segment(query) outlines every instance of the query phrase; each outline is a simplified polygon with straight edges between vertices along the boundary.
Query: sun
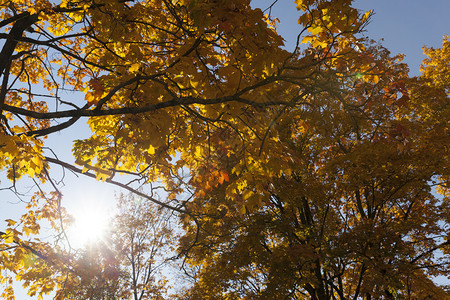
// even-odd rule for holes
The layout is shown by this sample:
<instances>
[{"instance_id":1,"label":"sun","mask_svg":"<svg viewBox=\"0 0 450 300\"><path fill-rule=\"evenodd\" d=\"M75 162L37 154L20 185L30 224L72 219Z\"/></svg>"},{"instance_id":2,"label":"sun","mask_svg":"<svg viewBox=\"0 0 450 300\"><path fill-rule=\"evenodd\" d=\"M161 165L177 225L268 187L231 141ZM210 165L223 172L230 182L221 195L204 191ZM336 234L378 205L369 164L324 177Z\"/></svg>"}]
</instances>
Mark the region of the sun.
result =
<instances>
[{"instance_id":1,"label":"sun","mask_svg":"<svg viewBox=\"0 0 450 300\"><path fill-rule=\"evenodd\" d=\"M94 201L91 201L86 203L81 203L75 211L72 214L74 221L69 230L69 240L72 246L77 248L86 246L90 244L95 243L103 239L106 231L108 230L109 216L108 209L99 204Z\"/></svg>"}]
</instances>

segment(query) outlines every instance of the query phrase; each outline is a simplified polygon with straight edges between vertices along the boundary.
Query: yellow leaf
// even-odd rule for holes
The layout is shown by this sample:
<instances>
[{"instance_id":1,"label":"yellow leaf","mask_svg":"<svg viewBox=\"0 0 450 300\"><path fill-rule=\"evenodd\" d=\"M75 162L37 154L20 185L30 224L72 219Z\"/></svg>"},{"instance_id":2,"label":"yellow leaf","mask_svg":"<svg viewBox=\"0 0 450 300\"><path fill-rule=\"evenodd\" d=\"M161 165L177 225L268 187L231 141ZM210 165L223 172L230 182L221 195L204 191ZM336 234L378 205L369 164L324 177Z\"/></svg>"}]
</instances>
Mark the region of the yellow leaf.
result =
<instances>
[{"instance_id":1,"label":"yellow leaf","mask_svg":"<svg viewBox=\"0 0 450 300\"><path fill-rule=\"evenodd\" d=\"M237 185L238 190L241 191L247 186L247 180L242 180L238 182Z\"/></svg>"},{"instance_id":2,"label":"yellow leaf","mask_svg":"<svg viewBox=\"0 0 450 300\"><path fill-rule=\"evenodd\" d=\"M195 149L195 153L193 154L197 157L201 157L202 153L202 148L200 146L196 146Z\"/></svg>"},{"instance_id":3,"label":"yellow leaf","mask_svg":"<svg viewBox=\"0 0 450 300\"><path fill-rule=\"evenodd\" d=\"M7 230L6 233L7 234L3 236L4 240L5 243L10 244L14 242L14 236L10 230Z\"/></svg>"},{"instance_id":4,"label":"yellow leaf","mask_svg":"<svg viewBox=\"0 0 450 300\"><path fill-rule=\"evenodd\" d=\"M29 236L29 235L32 231L33 230L29 228L24 226L22 231L27 235L25 236Z\"/></svg>"},{"instance_id":5,"label":"yellow leaf","mask_svg":"<svg viewBox=\"0 0 450 300\"><path fill-rule=\"evenodd\" d=\"M136 63L135 63L131 65L129 69L129 72L135 72L139 70L140 64Z\"/></svg>"},{"instance_id":6,"label":"yellow leaf","mask_svg":"<svg viewBox=\"0 0 450 300\"><path fill-rule=\"evenodd\" d=\"M190 83L193 88L197 88L199 83L198 81L194 81L191 79L190 78Z\"/></svg>"},{"instance_id":7,"label":"yellow leaf","mask_svg":"<svg viewBox=\"0 0 450 300\"><path fill-rule=\"evenodd\" d=\"M376 85L379 81L379 76L375 75L373 78L373 81Z\"/></svg>"},{"instance_id":8,"label":"yellow leaf","mask_svg":"<svg viewBox=\"0 0 450 300\"><path fill-rule=\"evenodd\" d=\"M11 129L13 129L14 133L19 134L19 133L23 133L27 131L26 128L18 126L15 126Z\"/></svg>"},{"instance_id":9,"label":"yellow leaf","mask_svg":"<svg viewBox=\"0 0 450 300\"><path fill-rule=\"evenodd\" d=\"M155 154L155 148L151 145L150 144L148 151L148 153L152 155Z\"/></svg>"},{"instance_id":10,"label":"yellow leaf","mask_svg":"<svg viewBox=\"0 0 450 300\"><path fill-rule=\"evenodd\" d=\"M368 11L362 16L361 21L362 22L366 21L372 12L372 10Z\"/></svg>"},{"instance_id":11,"label":"yellow leaf","mask_svg":"<svg viewBox=\"0 0 450 300\"><path fill-rule=\"evenodd\" d=\"M295 0L294 2L296 5L297 10L303 9L304 3L303 5L303 0Z\"/></svg>"},{"instance_id":12,"label":"yellow leaf","mask_svg":"<svg viewBox=\"0 0 450 300\"><path fill-rule=\"evenodd\" d=\"M324 28L320 27L321 26L317 26L315 27L310 30L309 31L314 35L316 35L322 32L323 30L324 32Z\"/></svg>"},{"instance_id":13,"label":"yellow leaf","mask_svg":"<svg viewBox=\"0 0 450 300\"><path fill-rule=\"evenodd\" d=\"M313 47L316 47L325 48L329 45L328 44L327 42L323 42L317 39L315 40L311 43Z\"/></svg>"},{"instance_id":14,"label":"yellow leaf","mask_svg":"<svg viewBox=\"0 0 450 300\"><path fill-rule=\"evenodd\" d=\"M4 220L8 223L8 226L14 226L17 222L13 220L9 219Z\"/></svg>"},{"instance_id":15,"label":"yellow leaf","mask_svg":"<svg viewBox=\"0 0 450 300\"><path fill-rule=\"evenodd\" d=\"M85 96L85 99L90 106L98 103L98 99L94 96L92 92L87 92Z\"/></svg>"},{"instance_id":16,"label":"yellow leaf","mask_svg":"<svg viewBox=\"0 0 450 300\"><path fill-rule=\"evenodd\" d=\"M311 36L307 36L303 38L301 42L301 44L305 43L304 44L310 43L313 39L313 37Z\"/></svg>"},{"instance_id":17,"label":"yellow leaf","mask_svg":"<svg viewBox=\"0 0 450 300\"><path fill-rule=\"evenodd\" d=\"M101 173L99 173L101 172L97 173L96 178L97 181L106 181L107 178L108 180L109 176L107 174Z\"/></svg>"},{"instance_id":18,"label":"yellow leaf","mask_svg":"<svg viewBox=\"0 0 450 300\"><path fill-rule=\"evenodd\" d=\"M251 197L254 193L253 191L246 191L248 192L244 193L243 198L243 200L246 200Z\"/></svg>"}]
</instances>

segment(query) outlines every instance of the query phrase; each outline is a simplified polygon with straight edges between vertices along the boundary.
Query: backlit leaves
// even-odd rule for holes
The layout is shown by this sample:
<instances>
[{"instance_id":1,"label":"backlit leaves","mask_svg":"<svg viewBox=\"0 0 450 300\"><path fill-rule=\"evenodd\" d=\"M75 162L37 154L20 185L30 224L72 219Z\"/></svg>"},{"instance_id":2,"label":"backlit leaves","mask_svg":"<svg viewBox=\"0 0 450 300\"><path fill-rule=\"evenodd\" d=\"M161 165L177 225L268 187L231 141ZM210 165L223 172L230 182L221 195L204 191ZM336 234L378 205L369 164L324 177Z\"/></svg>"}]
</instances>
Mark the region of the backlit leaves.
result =
<instances>
[{"instance_id":1,"label":"backlit leaves","mask_svg":"<svg viewBox=\"0 0 450 300\"><path fill-rule=\"evenodd\" d=\"M0 145L0 165L13 185L24 175L49 183L56 192L46 195L40 188L20 220L8 220L2 242L2 269L15 273L32 294L43 295L56 288L56 298L93 296L96 285L114 294L118 276L115 262L101 250L72 261L69 253L32 239L44 219L55 229L69 222L60 206L61 195L48 167L52 164L120 186L181 214L186 235L180 240L180 251L191 266L200 266L194 288L186 293L194 298L204 296L238 299L245 297L267 299L309 295L354 298L361 296L376 298L404 293L403 287L443 273L445 264L431 268L434 250L448 251L440 236L448 223L447 198L437 199L431 188L448 197L448 37L440 49L425 49L427 56L421 78L409 78L400 56L392 58L386 49L358 35L372 17L372 12L359 12L346 0L325 1L319 0L295 1L299 12L298 44L292 54L283 48L283 39L276 32L275 19L244 1L185 0L175 1L61 1L10 1L0 6L2 48L0 66L2 71ZM75 136L72 151L75 164L65 163L45 147L45 138L86 119L90 132L87 137ZM168 193L167 202L139 192L138 187L156 182ZM9 276L4 276L5 297L11 297ZM84 295L76 295L76 286L85 286ZM424 295L425 288L418 285L414 295ZM187 201L181 200L183 190L190 193ZM153 218L150 214L141 216L144 221ZM129 297L126 290L118 298ZM113 284L106 289L102 282Z\"/></svg>"},{"instance_id":2,"label":"backlit leaves","mask_svg":"<svg viewBox=\"0 0 450 300\"><path fill-rule=\"evenodd\" d=\"M278 121L266 143L276 142L267 147L270 151L259 151L257 160L247 159L244 166L237 162L231 172L237 176L230 183L196 199L196 208L204 211L200 233L195 232L193 222L184 222L188 229L183 241L195 243L188 259L197 283L184 295L189 299L208 298L253 299L309 297L323 299L358 297L380 297L439 295L446 298L449 293L427 278L440 274L447 277L448 257L437 254L438 249L448 254L448 238L444 233L448 225L448 178L433 174L447 174L448 156L448 126L446 120L448 96L441 87L425 87L433 82L424 74L421 78L407 79L404 67L375 47L369 47L373 61L386 68L383 73L390 73L374 80L344 81L349 91L334 102L332 97L321 98L321 94L310 98L307 106L301 110L289 109ZM226 214L218 216L219 203L227 207ZM430 285L413 284L424 280ZM231 194L237 195L227 198L224 190ZM431 145L431 139L441 146Z\"/></svg>"}]
</instances>

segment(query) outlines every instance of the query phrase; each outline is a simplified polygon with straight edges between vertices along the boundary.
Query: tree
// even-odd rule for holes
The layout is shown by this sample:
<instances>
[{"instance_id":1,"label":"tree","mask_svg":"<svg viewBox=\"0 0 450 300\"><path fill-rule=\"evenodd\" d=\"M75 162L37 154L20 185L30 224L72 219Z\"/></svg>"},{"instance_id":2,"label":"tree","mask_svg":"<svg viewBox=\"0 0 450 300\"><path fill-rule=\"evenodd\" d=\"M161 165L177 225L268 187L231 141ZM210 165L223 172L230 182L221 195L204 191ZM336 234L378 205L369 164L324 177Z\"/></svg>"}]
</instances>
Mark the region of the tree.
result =
<instances>
[{"instance_id":1,"label":"tree","mask_svg":"<svg viewBox=\"0 0 450 300\"><path fill-rule=\"evenodd\" d=\"M2 26L10 32L2 35L5 42L2 52L3 97L2 166L14 184L24 173L47 181L49 165L54 164L119 185L114 179L115 174L135 175L142 181L165 180L169 188L177 183L173 175L185 167L200 172L192 172L192 182L198 182L198 193L205 193L220 180L228 178L221 168L212 162L214 140L227 141L234 139L235 148L226 151L238 151L243 159L252 148L263 149L264 142L271 137L262 133L271 127L267 114L281 113L287 107L305 104L305 96L327 91L328 83L326 63L337 65L340 56L351 62L358 59L358 71L370 62L359 59L361 40L354 37L367 21L369 14L361 15L349 6L349 1L340 1L338 6L325 2L312 3L310 7L299 5L305 11L300 21L303 26L299 39L312 45L310 54L300 57L298 48L292 54L282 49L282 38L276 34L274 21L257 9L251 9L247 1L228 1L218 9L215 1L174 1L163 0L150 3L129 1L63 1L59 6L46 1L9 3L2 6ZM52 153L44 153L44 138L71 126L82 117L87 117L93 136L74 142L73 152L78 168L55 158ZM85 94L84 104L62 98L66 89ZM49 92L35 91L39 87L47 88ZM182 208L171 207L176 211L186 213ZM171 163L178 153L180 158ZM342 74L350 76L351 70ZM364 76L372 74L367 70Z\"/></svg>"},{"instance_id":2,"label":"tree","mask_svg":"<svg viewBox=\"0 0 450 300\"><path fill-rule=\"evenodd\" d=\"M367 48L375 64L389 66L377 82L345 82L347 91L341 98L315 97L307 108L294 109L280 117L277 125L273 129L279 146L292 163L280 173L257 178L270 194L265 205L249 209L247 200L256 192L253 183L243 187L241 202L226 197L226 191L235 186L233 181L205 196L196 198L193 203L197 211L204 211L204 217L200 221L202 230L198 234L191 221L185 222L186 234L181 241L190 247L187 262L191 265L196 284L185 295L186 299L422 299L448 298L449 292L432 281L433 276L449 276L449 240L448 155L448 77L449 41L447 36L441 49L424 49L429 58L424 61L422 77L407 79L405 66L395 62L396 58L390 58L387 51L376 46ZM252 177L258 174L256 168L244 170ZM267 159L273 159L273 145ZM244 175L234 173L241 178L249 178Z\"/></svg>"},{"instance_id":3,"label":"tree","mask_svg":"<svg viewBox=\"0 0 450 300\"><path fill-rule=\"evenodd\" d=\"M190 258L204 238L214 240L216 227L205 231L220 214L232 211L233 219L226 227L259 220L255 215L261 214L268 218L275 207L288 211L286 205L304 212L305 223L322 217L327 236L362 234L373 220L382 212L385 221L396 210L405 210L417 195L430 211L421 220L439 219L419 233L423 238L415 250L422 251L416 262L421 264L446 243L428 237L442 234L446 199L437 201L428 191L432 179L445 193L447 147L436 149L432 143L445 143L448 90L442 86L447 78L428 69L421 80L407 79L404 67L391 59L386 51L358 36L370 18L371 12L362 13L351 7L351 0L295 1L300 12L297 48L291 53L282 48L283 40L276 32L276 20L259 9L252 9L247 0L195 0L122 1L90 0L52 2L44 0L11 1L1 5L2 49L0 53L1 93L0 168L6 171L13 191L23 175L32 176L38 190L26 213L19 222L10 220L1 245L5 259L0 268L15 272L32 250L39 254L30 279L36 279L30 290L53 290L71 272L57 246L37 240L24 242L25 235L39 233L38 222L46 218L64 238L64 219L58 182L52 178L56 166L113 184L177 213L183 220L188 232L179 249ZM75 162L65 161L45 147L45 138L73 126L85 117L92 132L88 138L75 140L72 149ZM328 211L340 212L341 203L348 203L356 222L344 228L338 221L328 223ZM161 180L168 192L167 202L139 190L139 186ZM315 286L322 279L317 272L308 293L321 297L331 288ZM381 275L373 280L380 290L397 288L396 283L386 283ZM432 61L445 71L444 55L431 49ZM363 295L371 283L362 280L349 294ZM349 267L364 274L369 262L356 262ZM185 189L193 191L191 197L182 199ZM279 239L274 233L274 243L286 244L286 240ZM381 200L387 193L394 193L387 203ZM186 169L190 173L187 181L180 175ZM43 183L54 190L50 193L44 193ZM310 237L309 246L322 240ZM232 230L223 234L236 238ZM280 191L288 192L290 196L282 197ZM85 100L73 100L80 94ZM386 163L379 166L375 158ZM204 202L217 202L215 207ZM356 241L365 241L362 235Z\"/></svg>"},{"instance_id":4,"label":"tree","mask_svg":"<svg viewBox=\"0 0 450 300\"><path fill-rule=\"evenodd\" d=\"M24 244L17 242L18 246L10 256L5 248L2 253L4 267L14 271L18 266L11 266L15 260L21 260L20 270L15 271L16 279L21 281L29 290L30 295L44 295L52 291L55 299L166 299L168 286L167 281L161 272L163 268L167 268L175 253L173 248L175 235L169 220L172 213L166 209L158 207L153 203L133 195L122 195L118 196L117 213L111 217L108 231L102 239L88 244L83 248L74 251L70 248L54 247L44 247L40 243ZM7 288L2 296L7 297L13 291Z\"/></svg>"},{"instance_id":5,"label":"tree","mask_svg":"<svg viewBox=\"0 0 450 300\"><path fill-rule=\"evenodd\" d=\"M161 269L167 265L174 253L172 248L174 236L169 221L170 212L161 208L150 202L135 196L121 194L118 200L117 213L112 219L107 236L96 244L88 246L80 255L72 256L72 269L70 281L75 288L63 286L55 291L60 299L132 299L136 300L147 299L166 299L168 285L165 278L161 273Z\"/></svg>"},{"instance_id":6,"label":"tree","mask_svg":"<svg viewBox=\"0 0 450 300\"><path fill-rule=\"evenodd\" d=\"M126 200L124 195L119 203L119 213L113 223L114 232L112 236L112 244L116 245L116 251L122 259L119 263L124 266L127 272L124 277L126 283L121 287L124 295L132 295L132 299L166 299L168 285L164 276L160 272L168 265L175 255L173 247L175 243L174 225L170 223L170 219L172 212L160 207L149 201L141 198L131 195Z\"/></svg>"}]
</instances>

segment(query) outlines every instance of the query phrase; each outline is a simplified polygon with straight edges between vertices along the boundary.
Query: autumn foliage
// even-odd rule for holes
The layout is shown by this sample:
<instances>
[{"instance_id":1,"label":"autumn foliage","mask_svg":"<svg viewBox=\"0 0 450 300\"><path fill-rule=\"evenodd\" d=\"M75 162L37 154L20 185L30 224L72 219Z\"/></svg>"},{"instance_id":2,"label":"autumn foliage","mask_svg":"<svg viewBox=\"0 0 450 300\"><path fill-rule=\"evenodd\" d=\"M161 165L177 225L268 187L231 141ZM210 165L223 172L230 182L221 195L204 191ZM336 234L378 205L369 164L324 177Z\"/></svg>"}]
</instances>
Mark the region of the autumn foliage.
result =
<instances>
[{"instance_id":1,"label":"autumn foliage","mask_svg":"<svg viewBox=\"0 0 450 300\"><path fill-rule=\"evenodd\" d=\"M31 178L37 189L20 220L7 219L0 239L0 279L5 288L0 296L13 300L12 278L23 283L30 295L52 294L57 299L161 299L169 297L181 299L429 299L450 297L447 290L433 281L435 276L448 276L450 247L448 233L450 217L448 184L450 41L446 36L440 49L426 48L421 77L410 77L401 56L392 57L387 49L360 34L373 14L353 9L350 0L295 0L299 13L297 45L292 52L285 50L282 37L276 31L277 20L244 0L175 0L133 1L81 0L77 1L13 0L0 5L1 49L0 56L1 86L0 169L4 171L14 192L19 181ZM123 195L110 244L82 252L72 248L65 232L72 220L61 205L61 184L51 176L60 169L101 180L134 194L146 203L138 208ZM192 281L177 292L167 292L167 282L153 278L154 252L166 248L176 252L179 264ZM57 152L47 147L46 138L88 121L89 137L73 136L73 161L62 161ZM171 222L180 224L175 236L166 219L156 228L160 212L148 203L173 213ZM55 232L55 240L39 240L41 224L49 224ZM135 275L136 267L149 276ZM157 197L156 191L164 189L164 197ZM128 259L137 255L143 260Z\"/></svg>"}]
</instances>

